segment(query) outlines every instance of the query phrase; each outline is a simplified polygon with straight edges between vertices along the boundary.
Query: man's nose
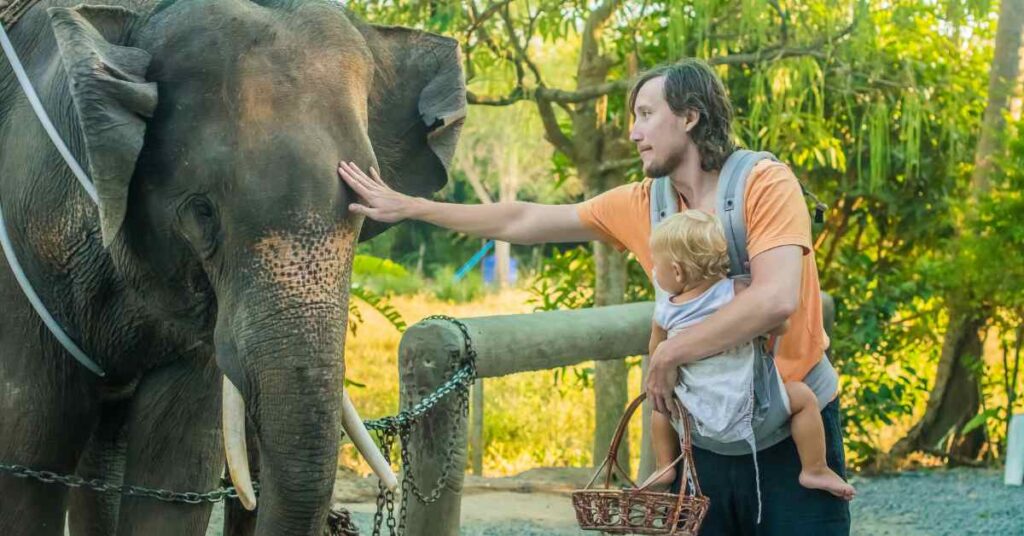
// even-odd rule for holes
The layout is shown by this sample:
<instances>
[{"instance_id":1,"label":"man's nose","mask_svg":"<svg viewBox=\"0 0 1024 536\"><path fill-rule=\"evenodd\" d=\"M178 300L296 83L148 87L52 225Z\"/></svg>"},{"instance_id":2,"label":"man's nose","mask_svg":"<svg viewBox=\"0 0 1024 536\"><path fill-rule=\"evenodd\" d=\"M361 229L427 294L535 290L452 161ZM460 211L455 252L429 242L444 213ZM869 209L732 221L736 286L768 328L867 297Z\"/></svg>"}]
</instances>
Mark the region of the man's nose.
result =
<instances>
[{"instance_id":1,"label":"man's nose","mask_svg":"<svg viewBox=\"0 0 1024 536\"><path fill-rule=\"evenodd\" d=\"M634 142L638 142L642 140L642 136L635 127L630 132L630 137L629 135L630 140Z\"/></svg>"}]
</instances>

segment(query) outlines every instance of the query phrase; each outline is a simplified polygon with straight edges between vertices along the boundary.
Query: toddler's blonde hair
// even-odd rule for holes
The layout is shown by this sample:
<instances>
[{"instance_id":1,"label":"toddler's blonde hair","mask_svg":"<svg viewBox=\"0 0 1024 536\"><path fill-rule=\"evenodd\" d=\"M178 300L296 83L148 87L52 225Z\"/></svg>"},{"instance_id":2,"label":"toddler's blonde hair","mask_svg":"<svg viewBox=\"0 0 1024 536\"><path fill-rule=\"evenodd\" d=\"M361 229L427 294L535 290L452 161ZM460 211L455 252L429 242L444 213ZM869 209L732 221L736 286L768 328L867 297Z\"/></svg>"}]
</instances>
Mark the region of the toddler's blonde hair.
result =
<instances>
[{"instance_id":1,"label":"toddler's blonde hair","mask_svg":"<svg viewBox=\"0 0 1024 536\"><path fill-rule=\"evenodd\" d=\"M720 278L728 274L729 266L728 248L721 223L715 216L700 210L691 209L673 215L662 221L652 232L650 244L654 255L668 255L671 261L678 263L682 269L684 281L689 284Z\"/></svg>"}]
</instances>

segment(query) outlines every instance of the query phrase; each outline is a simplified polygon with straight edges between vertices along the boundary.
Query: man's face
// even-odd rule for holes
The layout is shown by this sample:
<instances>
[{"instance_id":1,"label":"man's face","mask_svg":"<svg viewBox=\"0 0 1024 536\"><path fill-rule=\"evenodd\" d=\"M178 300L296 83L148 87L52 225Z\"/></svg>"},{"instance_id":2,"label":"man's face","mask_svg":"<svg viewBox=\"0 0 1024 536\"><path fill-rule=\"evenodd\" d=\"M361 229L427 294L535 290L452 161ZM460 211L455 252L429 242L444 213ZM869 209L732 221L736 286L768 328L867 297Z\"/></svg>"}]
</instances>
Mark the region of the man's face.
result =
<instances>
[{"instance_id":1,"label":"man's face","mask_svg":"<svg viewBox=\"0 0 1024 536\"><path fill-rule=\"evenodd\" d=\"M659 177L669 175L682 163L687 147L692 143L688 132L696 123L697 117L695 113L689 113L683 116L676 115L671 109L664 97L664 77L658 77L648 81L639 89L634 104L635 122L629 137L636 145L642 161L645 175L649 177Z\"/></svg>"}]
</instances>

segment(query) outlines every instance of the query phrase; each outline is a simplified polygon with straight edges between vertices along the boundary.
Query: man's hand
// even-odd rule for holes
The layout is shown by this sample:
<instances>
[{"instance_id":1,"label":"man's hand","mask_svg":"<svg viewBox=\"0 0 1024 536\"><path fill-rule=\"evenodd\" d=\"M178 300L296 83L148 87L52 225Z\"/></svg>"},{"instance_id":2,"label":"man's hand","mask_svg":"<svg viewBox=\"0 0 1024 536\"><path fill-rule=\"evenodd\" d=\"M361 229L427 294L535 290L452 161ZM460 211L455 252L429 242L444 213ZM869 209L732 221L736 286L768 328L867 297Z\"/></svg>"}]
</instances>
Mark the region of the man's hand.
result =
<instances>
[{"instance_id":1,"label":"man's hand","mask_svg":"<svg viewBox=\"0 0 1024 536\"><path fill-rule=\"evenodd\" d=\"M353 190L361 199L363 203L351 203L348 208L353 212L383 223L395 223L412 216L412 206L416 203L416 198L397 192L385 184L375 169L371 168L369 176L353 163L340 162L338 169L338 174Z\"/></svg>"},{"instance_id":2,"label":"man's hand","mask_svg":"<svg viewBox=\"0 0 1024 536\"><path fill-rule=\"evenodd\" d=\"M679 419L678 408L674 401L674 389L678 381L678 367L670 354L669 344L663 343L658 345L655 351L651 354L646 382L645 390L654 410L667 415L671 415L673 419Z\"/></svg>"}]
</instances>

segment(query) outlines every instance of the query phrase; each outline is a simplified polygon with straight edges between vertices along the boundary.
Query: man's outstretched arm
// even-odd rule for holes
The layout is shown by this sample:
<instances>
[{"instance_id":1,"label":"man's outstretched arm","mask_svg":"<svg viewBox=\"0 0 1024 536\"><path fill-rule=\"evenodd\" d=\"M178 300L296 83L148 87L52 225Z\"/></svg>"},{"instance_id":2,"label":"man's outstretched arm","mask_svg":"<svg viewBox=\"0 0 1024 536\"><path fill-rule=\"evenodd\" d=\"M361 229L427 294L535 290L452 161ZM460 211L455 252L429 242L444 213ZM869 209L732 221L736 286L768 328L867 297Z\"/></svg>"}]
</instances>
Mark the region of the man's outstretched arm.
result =
<instances>
[{"instance_id":1,"label":"man's outstretched arm","mask_svg":"<svg viewBox=\"0 0 1024 536\"><path fill-rule=\"evenodd\" d=\"M585 226L579 218L576 205L549 205L521 202L505 202L483 205L443 203L406 195L392 189L383 182L375 169L371 169L369 176L353 164L342 162L338 169L339 176L360 197L360 202L350 204L350 210L381 222L392 223L407 219L419 220L466 234L518 244L532 244L550 242L582 242L600 239L597 233Z\"/></svg>"}]
</instances>

